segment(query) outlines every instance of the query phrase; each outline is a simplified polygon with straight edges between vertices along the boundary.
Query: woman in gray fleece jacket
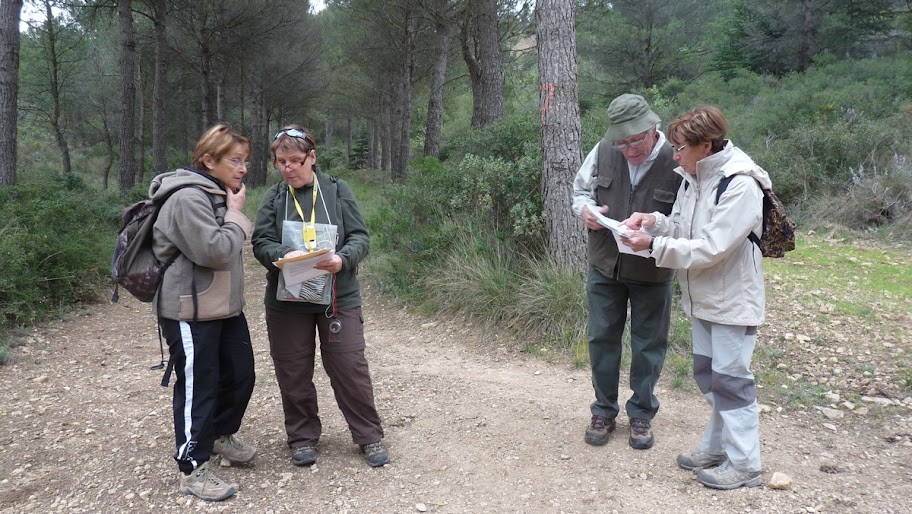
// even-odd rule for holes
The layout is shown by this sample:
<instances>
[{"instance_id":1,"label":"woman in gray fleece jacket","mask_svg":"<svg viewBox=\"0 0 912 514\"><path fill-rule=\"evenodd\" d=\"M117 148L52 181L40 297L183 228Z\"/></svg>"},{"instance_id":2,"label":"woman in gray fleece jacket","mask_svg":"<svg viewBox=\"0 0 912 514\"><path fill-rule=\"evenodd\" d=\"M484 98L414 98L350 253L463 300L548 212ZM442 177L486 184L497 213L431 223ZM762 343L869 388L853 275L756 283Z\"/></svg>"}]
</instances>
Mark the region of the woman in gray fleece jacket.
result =
<instances>
[{"instance_id":1,"label":"woman in gray fleece jacket","mask_svg":"<svg viewBox=\"0 0 912 514\"><path fill-rule=\"evenodd\" d=\"M161 332L170 347L169 372L172 368L176 377L173 400L176 447L175 457L180 471L180 491L210 501L224 500L236 493L237 486L219 479L209 469L209 458L214 452L235 464L250 463L257 450L233 437L239 428L254 387L254 361L248 326L243 311L243 245L252 232L252 224L242 212L246 191L242 182L250 149L249 141L225 125L216 125L207 131L196 144L191 167L155 176L150 187L150 197L154 199L170 195L162 206L153 229L153 251L160 262L174 260L164 275L161 287L154 301L159 314Z\"/></svg>"}]
</instances>

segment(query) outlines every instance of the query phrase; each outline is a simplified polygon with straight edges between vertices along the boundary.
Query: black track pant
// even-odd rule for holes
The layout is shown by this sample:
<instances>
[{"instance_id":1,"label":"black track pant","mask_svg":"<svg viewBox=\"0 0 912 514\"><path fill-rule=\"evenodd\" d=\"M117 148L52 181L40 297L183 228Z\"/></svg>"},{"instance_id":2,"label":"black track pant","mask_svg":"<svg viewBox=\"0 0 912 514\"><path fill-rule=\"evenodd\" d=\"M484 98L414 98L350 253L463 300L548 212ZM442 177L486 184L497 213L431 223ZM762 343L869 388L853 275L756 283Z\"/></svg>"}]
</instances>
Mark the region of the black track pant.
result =
<instances>
[{"instance_id":1,"label":"black track pant","mask_svg":"<svg viewBox=\"0 0 912 514\"><path fill-rule=\"evenodd\" d=\"M255 379L254 360L247 321L243 313L235 317L219 320L192 322L161 319L160 324L163 335L168 344L176 381L174 385L173 408L176 448L175 458L181 471L187 474L210 458L215 437L237 433L253 390Z\"/></svg>"}]
</instances>

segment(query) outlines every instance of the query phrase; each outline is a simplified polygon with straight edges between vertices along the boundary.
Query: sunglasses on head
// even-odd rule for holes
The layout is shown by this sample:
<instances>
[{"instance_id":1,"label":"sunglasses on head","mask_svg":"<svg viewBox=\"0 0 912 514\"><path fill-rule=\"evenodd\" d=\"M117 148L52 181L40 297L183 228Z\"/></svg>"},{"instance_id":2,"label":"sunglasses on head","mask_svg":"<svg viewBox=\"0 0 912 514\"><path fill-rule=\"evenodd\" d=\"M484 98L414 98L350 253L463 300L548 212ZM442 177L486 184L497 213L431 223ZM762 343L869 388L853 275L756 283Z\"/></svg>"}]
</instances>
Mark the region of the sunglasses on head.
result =
<instances>
[{"instance_id":1,"label":"sunglasses on head","mask_svg":"<svg viewBox=\"0 0 912 514\"><path fill-rule=\"evenodd\" d=\"M302 139L309 142L314 145L316 144L311 137L305 131L295 128L290 128L279 130L274 136L273 141L277 140L280 136L284 134L290 137Z\"/></svg>"}]
</instances>

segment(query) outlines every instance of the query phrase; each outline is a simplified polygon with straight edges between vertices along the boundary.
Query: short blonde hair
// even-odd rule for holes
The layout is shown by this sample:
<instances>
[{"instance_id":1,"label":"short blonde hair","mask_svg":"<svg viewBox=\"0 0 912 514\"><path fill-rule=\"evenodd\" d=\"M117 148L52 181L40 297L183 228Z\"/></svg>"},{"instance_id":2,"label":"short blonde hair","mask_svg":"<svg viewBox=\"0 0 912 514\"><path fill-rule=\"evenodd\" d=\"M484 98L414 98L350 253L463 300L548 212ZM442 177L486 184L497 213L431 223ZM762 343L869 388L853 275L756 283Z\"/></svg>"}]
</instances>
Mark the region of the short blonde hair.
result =
<instances>
[{"instance_id":1,"label":"short blonde hair","mask_svg":"<svg viewBox=\"0 0 912 514\"><path fill-rule=\"evenodd\" d=\"M250 143L248 139L238 133L230 126L226 124L217 124L209 129L200 137L195 146L192 159L192 164L194 168L201 170L205 170L205 165L203 161L206 154L210 155L214 160L220 160L233 149L234 145L242 145L249 157L250 151Z\"/></svg>"},{"instance_id":2,"label":"short blonde hair","mask_svg":"<svg viewBox=\"0 0 912 514\"><path fill-rule=\"evenodd\" d=\"M717 107L707 106L697 108L683 114L670 123L668 130L668 138L676 144L684 144L697 145L708 142L712 143L712 151L717 152L721 150L727 133L730 127L723 113Z\"/></svg>"}]
</instances>

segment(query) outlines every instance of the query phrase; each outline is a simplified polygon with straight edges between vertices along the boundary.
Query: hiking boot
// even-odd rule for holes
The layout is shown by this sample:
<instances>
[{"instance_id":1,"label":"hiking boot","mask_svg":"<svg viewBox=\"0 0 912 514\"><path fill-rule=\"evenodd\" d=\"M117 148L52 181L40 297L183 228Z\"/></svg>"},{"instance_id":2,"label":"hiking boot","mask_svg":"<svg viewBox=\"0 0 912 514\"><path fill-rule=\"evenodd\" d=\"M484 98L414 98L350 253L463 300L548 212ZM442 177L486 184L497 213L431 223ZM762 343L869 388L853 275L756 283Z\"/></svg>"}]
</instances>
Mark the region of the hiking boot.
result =
<instances>
[{"instance_id":1,"label":"hiking boot","mask_svg":"<svg viewBox=\"0 0 912 514\"><path fill-rule=\"evenodd\" d=\"M651 421L646 419L636 418L630 418L630 424L629 447L636 449L648 449L652 447L654 443L654 437L651 430Z\"/></svg>"},{"instance_id":2,"label":"hiking boot","mask_svg":"<svg viewBox=\"0 0 912 514\"><path fill-rule=\"evenodd\" d=\"M762 479L760 471L751 472L735 470L730 461L727 460L718 467L706 469L701 469L697 471L697 478L705 486L716 489L729 490L741 487L757 487L762 485Z\"/></svg>"},{"instance_id":3,"label":"hiking boot","mask_svg":"<svg viewBox=\"0 0 912 514\"><path fill-rule=\"evenodd\" d=\"M213 445L213 453L219 454L233 464L248 464L256 457L257 449L251 445L244 443L239 440L233 435L224 435L216 439Z\"/></svg>"},{"instance_id":4,"label":"hiking boot","mask_svg":"<svg viewBox=\"0 0 912 514\"><path fill-rule=\"evenodd\" d=\"M302 446L293 448L292 459L292 463L297 466L309 466L315 464L317 459L315 446Z\"/></svg>"},{"instance_id":5,"label":"hiking boot","mask_svg":"<svg viewBox=\"0 0 912 514\"><path fill-rule=\"evenodd\" d=\"M384 447L382 441L377 441L377 442L361 445L361 450L365 455L368 465L372 467L379 467L389 463L390 459L389 452Z\"/></svg>"},{"instance_id":6,"label":"hiking boot","mask_svg":"<svg viewBox=\"0 0 912 514\"><path fill-rule=\"evenodd\" d=\"M229 484L220 479L213 473L209 470L209 462L207 461L199 466L189 475L180 474L180 492L186 494L192 495L207 501L222 501L234 495L237 491L237 486L234 484Z\"/></svg>"},{"instance_id":7,"label":"hiking boot","mask_svg":"<svg viewBox=\"0 0 912 514\"><path fill-rule=\"evenodd\" d=\"M679 454L677 458L677 464L684 469L696 471L700 469L715 467L723 463L727 458L725 454L710 454L698 450L691 452Z\"/></svg>"},{"instance_id":8,"label":"hiking boot","mask_svg":"<svg viewBox=\"0 0 912 514\"><path fill-rule=\"evenodd\" d=\"M609 440L609 434L616 429L616 422L614 418L610 419L603 416L593 415L589 426L587 427L585 435L585 441L587 444L599 446L607 444Z\"/></svg>"}]
</instances>

